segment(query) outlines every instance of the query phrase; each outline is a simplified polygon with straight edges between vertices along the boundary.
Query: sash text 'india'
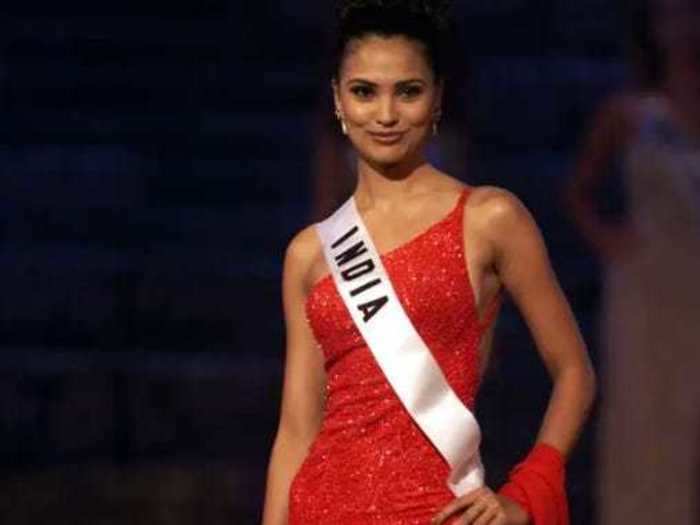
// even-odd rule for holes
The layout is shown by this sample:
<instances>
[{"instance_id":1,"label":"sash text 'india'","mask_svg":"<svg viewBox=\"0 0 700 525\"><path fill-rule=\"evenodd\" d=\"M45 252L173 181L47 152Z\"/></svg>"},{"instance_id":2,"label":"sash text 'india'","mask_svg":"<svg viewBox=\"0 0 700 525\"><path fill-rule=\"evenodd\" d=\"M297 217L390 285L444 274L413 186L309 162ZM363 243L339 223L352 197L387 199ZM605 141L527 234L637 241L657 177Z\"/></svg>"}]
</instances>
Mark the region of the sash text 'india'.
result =
<instances>
[{"instance_id":1,"label":"sash text 'india'","mask_svg":"<svg viewBox=\"0 0 700 525\"><path fill-rule=\"evenodd\" d=\"M359 297L353 305L363 313L363 322L367 322L386 305L389 299L386 295L371 299L365 293L381 283L377 267L369 254L363 257L368 251L364 241L360 241L345 247L359 231L358 226L354 226L331 245L331 251L343 250L336 254L332 253L342 279L348 283L357 281L358 286L350 291L351 298Z\"/></svg>"}]
</instances>

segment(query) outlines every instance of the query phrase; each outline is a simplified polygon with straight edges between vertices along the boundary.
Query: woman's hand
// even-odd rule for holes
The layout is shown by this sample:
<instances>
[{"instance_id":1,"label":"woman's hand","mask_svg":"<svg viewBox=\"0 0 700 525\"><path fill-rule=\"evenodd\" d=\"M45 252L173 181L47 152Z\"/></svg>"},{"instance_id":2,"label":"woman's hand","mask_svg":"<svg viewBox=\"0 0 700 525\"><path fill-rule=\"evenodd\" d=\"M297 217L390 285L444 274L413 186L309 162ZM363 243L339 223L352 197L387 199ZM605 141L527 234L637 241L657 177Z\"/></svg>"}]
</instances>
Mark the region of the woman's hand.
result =
<instances>
[{"instance_id":1,"label":"woman's hand","mask_svg":"<svg viewBox=\"0 0 700 525\"><path fill-rule=\"evenodd\" d=\"M431 521L431 525L443 525L449 518L454 516L459 518L451 522L451 525L529 525L529 515L517 504L508 498L496 494L487 487L482 487L452 501L439 512Z\"/></svg>"}]
</instances>

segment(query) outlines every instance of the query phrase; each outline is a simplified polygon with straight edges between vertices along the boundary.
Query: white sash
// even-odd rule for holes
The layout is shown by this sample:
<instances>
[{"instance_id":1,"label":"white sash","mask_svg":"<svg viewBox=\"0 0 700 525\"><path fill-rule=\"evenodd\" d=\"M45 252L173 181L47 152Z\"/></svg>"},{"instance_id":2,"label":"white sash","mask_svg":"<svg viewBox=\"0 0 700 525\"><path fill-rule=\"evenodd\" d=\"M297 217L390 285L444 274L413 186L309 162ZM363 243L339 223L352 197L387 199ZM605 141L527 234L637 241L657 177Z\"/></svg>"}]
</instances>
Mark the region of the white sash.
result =
<instances>
[{"instance_id":1,"label":"white sash","mask_svg":"<svg viewBox=\"0 0 700 525\"><path fill-rule=\"evenodd\" d=\"M481 434L479 426L474 416L452 390L434 357L418 333L401 305L379 256L351 197L331 217L316 225L323 247L324 255L338 290L352 318L380 367L399 398L414 420L452 468L446 484L457 497L483 485L484 472L479 452Z\"/></svg>"}]
</instances>

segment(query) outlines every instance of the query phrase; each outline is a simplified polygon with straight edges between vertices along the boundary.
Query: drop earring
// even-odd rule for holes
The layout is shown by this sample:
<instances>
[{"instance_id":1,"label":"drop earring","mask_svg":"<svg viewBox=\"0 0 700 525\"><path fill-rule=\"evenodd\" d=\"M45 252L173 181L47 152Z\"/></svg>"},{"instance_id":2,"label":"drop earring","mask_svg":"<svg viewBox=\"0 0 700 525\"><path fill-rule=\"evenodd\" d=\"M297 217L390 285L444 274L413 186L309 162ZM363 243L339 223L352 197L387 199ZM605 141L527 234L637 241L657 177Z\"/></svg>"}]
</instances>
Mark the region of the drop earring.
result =
<instances>
[{"instance_id":1,"label":"drop earring","mask_svg":"<svg viewBox=\"0 0 700 525\"><path fill-rule=\"evenodd\" d=\"M337 108L336 107L335 112L336 118L340 121L341 127L341 129L344 135L347 135L348 133L347 127L345 122L339 109Z\"/></svg>"},{"instance_id":2,"label":"drop earring","mask_svg":"<svg viewBox=\"0 0 700 525\"><path fill-rule=\"evenodd\" d=\"M432 128L433 136L437 136L439 132L438 127L442 114L441 110L437 109L434 113L433 118Z\"/></svg>"}]
</instances>

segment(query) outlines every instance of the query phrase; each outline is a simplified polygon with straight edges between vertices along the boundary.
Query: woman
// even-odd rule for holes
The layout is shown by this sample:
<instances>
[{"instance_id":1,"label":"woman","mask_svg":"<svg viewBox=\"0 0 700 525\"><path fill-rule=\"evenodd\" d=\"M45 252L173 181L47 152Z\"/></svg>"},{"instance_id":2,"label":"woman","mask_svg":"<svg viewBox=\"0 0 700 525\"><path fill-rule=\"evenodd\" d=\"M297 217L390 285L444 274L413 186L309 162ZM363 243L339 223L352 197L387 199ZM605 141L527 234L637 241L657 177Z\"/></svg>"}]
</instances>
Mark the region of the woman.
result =
<instances>
[{"instance_id":1,"label":"woman","mask_svg":"<svg viewBox=\"0 0 700 525\"><path fill-rule=\"evenodd\" d=\"M696 488L694 470L700 414L697 409L700 391L697 375L700 368L700 282L697 276L700 265L700 30L700 4L687 0L658 0L634 4L634 54L641 82L608 99L602 106L579 157L576 174L570 188L570 202L581 230L606 266L601 320L602 344L605 354L605 380L599 437L599 520L602 525L623 523L683 525L693 523ZM623 187L627 204L623 219L611 222L598 213L594 199L595 191L611 171L607 169L616 158L621 158Z\"/></svg>"},{"instance_id":2,"label":"woman","mask_svg":"<svg viewBox=\"0 0 700 525\"><path fill-rule=\"evenodd\" d=\"M565 500L545 501L534 496L539 476L551 477L553 485L563 485L563 459L573 447L592 400L595 380L576 322L552 271L540 233L530 214L513 194L495 187L468 187L425 162L425 145L439 127L445 62L444 36L449 26L446 7L422 2L384 2L367 0L341 4L337 65L332 85L339 124L357 152L358 182L353 195L358 211L374 243L403 307L439 364L451 388L471 410L488 354L488 343L502 295L507 291L524 314L555 386L533 453L515 470L508 485L497 494L485 486L455 497L446 484L449 467L398 399L346 309L331 278L316 227L308 227L292 239L285 256L283 290L287 335L287 353L280 421L269 465L263 525L472 523L478 525L565 523ZM542 513L556 516L549 521L539 520Z\"/></svg>"}]
</instances>

